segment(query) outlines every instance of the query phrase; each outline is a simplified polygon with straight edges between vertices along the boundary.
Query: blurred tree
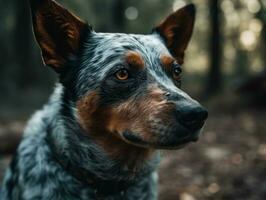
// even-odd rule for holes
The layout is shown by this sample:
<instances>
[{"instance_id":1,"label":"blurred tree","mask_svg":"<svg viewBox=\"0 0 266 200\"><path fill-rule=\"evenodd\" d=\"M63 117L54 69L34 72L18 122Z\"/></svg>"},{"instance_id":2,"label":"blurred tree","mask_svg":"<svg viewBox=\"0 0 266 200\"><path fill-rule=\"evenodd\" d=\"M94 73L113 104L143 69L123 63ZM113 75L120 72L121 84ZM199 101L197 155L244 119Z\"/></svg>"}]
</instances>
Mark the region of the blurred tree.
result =
<instances>
[{"instance_id":1,"label":"blurred tree","mask_svg":"<svg viewBox=\"0 0 266 200\"><path fill-rule=\"evenodd\" d=\"M4 40L0 40L0 48L1 46L0 50L1 62L2 67L0 69L0 78L3 82L4 81L5 71L6 71L6 67L8 64L8 54L7 49L4 48L8 45L6 45L6 41ZM5 90L4 84L1 82L0 86L0 90L2 91ZM2 35L4 34L1 30L0 28L0 36L1 38L5 37Z\"/></svg>"},{"instance_id":2,"label":"blurred tree","mask_svg":"<svg viewBox=\"0 0 266 200\"><path fill-rule=\"evenodd\" d=\"M266 44L265 46L266 42L266 3L261 0L259 0L261 7L260 11L257 14L257 18L259 18L262 23L262 33L261 37L262 41L262 44L265 44L261 47L263 48L262 51L262 60L264 65L265 71L266 69Z\"/></svg>"},{"instance_id":3,"label":"blurred tree","mask_svg":"<svg viewBox=\"0 0 266 200\"><path fill-rule=\"evenodd\" d=\"M10 60L11 45L9 45L10 37L9 31L10 27L10 17L14 13L10 12L10 8L12 8L13 3L9 1L0 1L0 25L1 23L0 30L0 56L1 60L0 75L0 81L1 79L0 85L0 89L2 93L8 91L9 89L6 84L8 79L7 75L10 70L10 66L11 64ZM6 9L1 9L4 8Z\"/></svg>"},{"instance_id":4,"label":"blurred tree","mask_svg":"<svg viewBox=\"0 0 266 200\"><path fill-rule=\"evenodd\" d=\"M20 87L24 87L32 81L32 76L34 76L34 74L29 72L31 72L31 53L32 47L31 38L32 32L31 34L31 29L30 14L28 4L26 0L19 0L21 1L16 1L15 5L14 3L15 9L15 24L13 34L13 50L16 57L17 66L16 73L17 76L16 79L17 82Z\"/></svg>"},{"instance_id":5,"label":"blurred tree","mask_svg":"<svg viewBox=\"0 0 266 200\"><path fill-rule=\"evenodd\" d=\"M221 53L222 49L221 47L220 20L220 9L219 5L220 1L218 0L209 0L210 18L211 34L210 39L211 37L210 44L210 66L208 74L208 78L206 87L206 91L207 95L213 95L219 92L222 88L222 84L221 63Z\"/></svg>"},{"instance_id":6,"label":"blurred tree","mask_svg":"<svg viewBox=\"0 0 266 200\"><path fill-rule=\"evenodd\" d=\"M241 45L241 43L239 39L239 35L241 38L241 34L243 30L241 28L241 23L233 30L232 37L232 41L235 48L237 49L234 61L235 73L235 77L238 78L243 78L247 76L249 71L249 62L247 49L244 49ZM234 5L235 10L239 12L245 5L240 1L236 1L235 0Z\"/></svg>"},{"instance_id":7,"label":"blurred tree","mask_svg":"<svg viewBox=\"0 0 266 200\"><path fill-rule=\"evenodd\" d=\"M123 0L115 0L114 2L113 0L112 11L112 15L113 27L112 27L114 32L125 32L125 16L124 14L126 6L126 2Z\"/></svg>"}]
</instances>

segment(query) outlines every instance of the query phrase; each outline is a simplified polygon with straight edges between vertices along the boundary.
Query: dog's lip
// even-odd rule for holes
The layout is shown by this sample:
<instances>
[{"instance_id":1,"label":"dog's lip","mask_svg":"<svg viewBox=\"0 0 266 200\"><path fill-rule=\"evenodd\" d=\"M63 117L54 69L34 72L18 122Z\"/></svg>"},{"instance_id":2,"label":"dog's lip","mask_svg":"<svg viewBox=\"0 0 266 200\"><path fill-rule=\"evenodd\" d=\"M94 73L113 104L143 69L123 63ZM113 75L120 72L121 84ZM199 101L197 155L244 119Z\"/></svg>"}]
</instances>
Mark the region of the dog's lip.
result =
<instances>
[{"instance_id":1,"label":"dog's lip","mask_svg":"<svg viewBox=\"0 0 266 200\"><path fill-rule=\"evenodd\" d=\"M192 138L185 138L183 139L179 142L175 142L171 144L163 144L151 142L144 141L143 139L139 137L135 134L130 131L124 131L122 135L123 139L127 142L140 147L148 147L158 149L175 150L183 148L189 144L191 142L196 142L198 139L198 137Z\"/></svg>"}]
</instances>

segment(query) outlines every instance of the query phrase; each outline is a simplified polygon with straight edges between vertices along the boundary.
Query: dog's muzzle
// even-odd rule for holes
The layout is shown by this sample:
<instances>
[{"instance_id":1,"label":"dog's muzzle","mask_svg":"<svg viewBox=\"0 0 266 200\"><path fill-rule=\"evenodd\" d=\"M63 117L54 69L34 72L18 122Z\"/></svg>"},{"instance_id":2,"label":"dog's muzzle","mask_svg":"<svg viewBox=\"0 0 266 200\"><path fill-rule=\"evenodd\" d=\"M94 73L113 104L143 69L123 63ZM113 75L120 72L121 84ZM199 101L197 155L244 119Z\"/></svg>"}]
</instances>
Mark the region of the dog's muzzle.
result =
<instances>
[{"instance_id":1,"label":"dog's muzzle","mask_svg":"<svg viewBox=\"0 0 266 200\"><path fill-rule=\"evenodd\" d=\"M133 144L145 147L149 147L161 149L179 149L183 147L187 144L191 142L196 142L208 116L207 110L201 106L198 102L194 101L189 103L180 102L174 103L175 107L172 110L172 112L168 114L168 121L160 121L162 122L151 126L149 130L152 136L150 140L145 139L138 133L133 132L128 130L123 133L123 138L127 141Z\"/></svg>"}]
</instances>

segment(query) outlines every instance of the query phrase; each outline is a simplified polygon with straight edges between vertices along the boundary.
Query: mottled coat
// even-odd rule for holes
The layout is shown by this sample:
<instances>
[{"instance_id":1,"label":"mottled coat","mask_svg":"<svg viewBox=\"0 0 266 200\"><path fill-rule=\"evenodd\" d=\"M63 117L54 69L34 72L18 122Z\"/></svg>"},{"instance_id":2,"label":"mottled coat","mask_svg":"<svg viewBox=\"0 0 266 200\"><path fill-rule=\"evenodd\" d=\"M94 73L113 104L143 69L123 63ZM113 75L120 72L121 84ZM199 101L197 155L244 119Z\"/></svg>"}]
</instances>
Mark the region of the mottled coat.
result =
<instances>
[{"instance_id":1,"label":"mottled coat","mask_svg":"<svg viewBox=\"0 0 266 200\"><path fill-rule=\"evenodd\" d=\"M52 0L30 0L34 32L38 43L41 49L44 62L58 73L59 81L51 98L44 108L33 115L25 130L23 139L5 176L1 191L1 200L33 200L37 199L52 200L96 199L115 200L157 200L157 174L156 170L159 160L158 149L178 149L192 141L196 141L207 117L207 111L197 102L180 89L181 77L181 65L184 59L184 52L192 34L195 15L195 9L193 5L188 5L172 14L149 34L144 35L113 33L97 33L88 25Z\"/></svg>"},{"instance_id":2,"label":"mottled coat","mask_svg":"<svg viewBox=\"0 0 266 200\"><path fill-rule=\"evenodd\" d=\"M48 143L48 137L52 137L54 141L60 149L60 153L70 154L70 151L76 151L71 153L71 162L83 162L86 160L87 167L101 177L112 178L123 178L126 180L132 178L129 169L120 169L119 163L112 160L104 153L102 149L87 138L80 139L73 127L69 128L64 127L64 119L60 116L61 100L63 90L63 86L58 85L55 93L48 104L44 108L33 115L26 128L24 138L19 147L10 167L6 173L2 187L1 200L35 200L39 199L48 200L67 199L72 200L79 199L83 200L98 199L94 189L87 186L77 180L65 169L56 161ZM130 199L134 200L139 199L147 200L156 199L156 195L157 175L154 171L157 161L153 160L144 164L137 178L136 185L132 186L126 191L121 191L121 193L103 198L108 200L117 199ZM72 146L76 142L85 148L77 151Z\"/></svg>"}]
</instances>

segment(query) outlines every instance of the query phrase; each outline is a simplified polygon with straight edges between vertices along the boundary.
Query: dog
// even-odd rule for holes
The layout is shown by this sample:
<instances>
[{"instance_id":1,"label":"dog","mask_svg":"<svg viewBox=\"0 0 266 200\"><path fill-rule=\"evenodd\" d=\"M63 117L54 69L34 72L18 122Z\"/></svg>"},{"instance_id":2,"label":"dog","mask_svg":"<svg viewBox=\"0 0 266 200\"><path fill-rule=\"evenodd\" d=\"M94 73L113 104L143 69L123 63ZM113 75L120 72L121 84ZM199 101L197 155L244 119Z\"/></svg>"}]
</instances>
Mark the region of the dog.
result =
<instances>
[{"instance_id":1,"label":"dog","mask_svg":"<svg viewBox=\"0 0 266 200\"><path fill-rule=\"evenodd\" d=\"M26 127L23 139L5 175L0 198L4 200L34 200L38 199L53 200L97 199L116 200L157 200L157 182L158 178L156 170L160 160L158 149L179 149L191 142L197 141L208 115L206 109L180 89L182 68L185 52L192 34L195 18L195 7L192 3L171 14L147 35L112 33L99 33L94 31L92 27L64 8L53 0L30 0L34 34L41 51L44 63L49 66L58 74L59 80L49 101L42 109L34 114Z\"/></svg>"}]
</instances>

